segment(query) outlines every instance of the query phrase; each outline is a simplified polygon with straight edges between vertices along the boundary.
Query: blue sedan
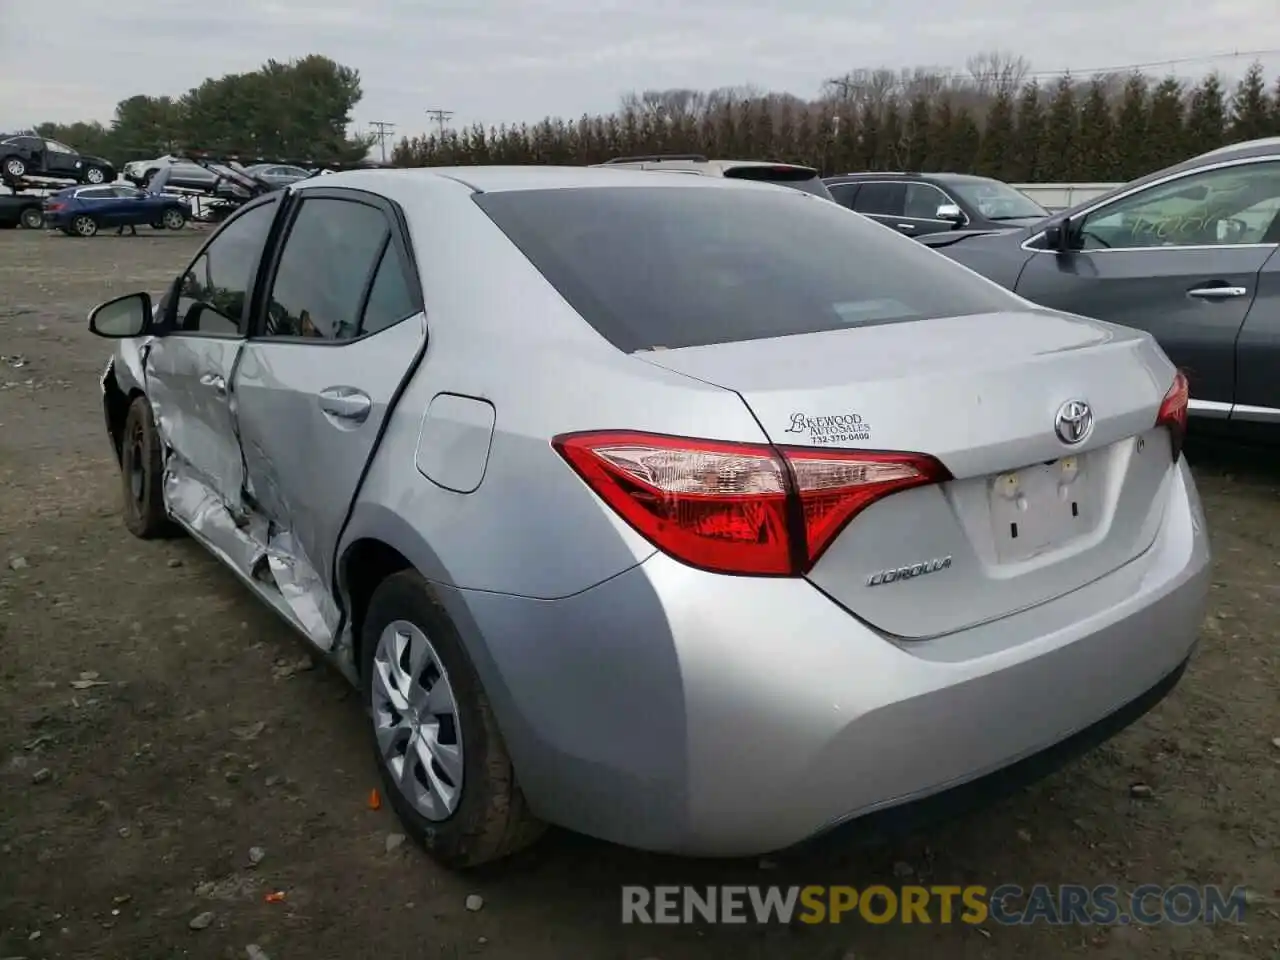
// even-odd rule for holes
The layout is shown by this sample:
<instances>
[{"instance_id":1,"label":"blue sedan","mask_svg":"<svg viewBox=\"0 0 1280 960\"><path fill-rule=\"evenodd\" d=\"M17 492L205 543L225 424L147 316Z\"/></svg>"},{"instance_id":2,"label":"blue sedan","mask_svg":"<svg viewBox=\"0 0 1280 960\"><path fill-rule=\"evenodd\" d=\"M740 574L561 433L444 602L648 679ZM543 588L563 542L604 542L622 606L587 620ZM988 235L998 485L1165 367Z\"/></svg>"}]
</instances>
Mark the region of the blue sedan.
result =
<instances>
[{"instance_id":1,"label":"blue sedan","mask_svg":"<svg viewBox=\"0 0 1280 960\"><path fill-rule=\"evenodd\" d=\"M47 197L44 203L44 220L47 227L60 230L71 236L92 237L103 227L134 227L148 224L158 229L180 230L190 217L190 209L184 200L161 194L154 194L123 184L65 188Z\"/></svg>"}]
</instances>

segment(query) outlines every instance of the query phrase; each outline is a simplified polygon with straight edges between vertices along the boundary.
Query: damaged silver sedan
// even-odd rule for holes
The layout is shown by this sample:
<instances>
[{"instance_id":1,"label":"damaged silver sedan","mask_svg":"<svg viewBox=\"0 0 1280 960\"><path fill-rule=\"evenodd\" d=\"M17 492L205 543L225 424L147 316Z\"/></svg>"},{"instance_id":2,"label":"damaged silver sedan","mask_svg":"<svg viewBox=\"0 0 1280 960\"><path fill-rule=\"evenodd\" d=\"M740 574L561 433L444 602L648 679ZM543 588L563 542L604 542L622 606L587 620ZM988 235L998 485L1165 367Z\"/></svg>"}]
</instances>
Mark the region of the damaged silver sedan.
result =
<instances>
[{"instance_id":1,"label":"damaged silver sedan","mask_svg":"<svg viewBox=\"0 0 1280 960\"><path fill-rule=\"evenodd\" d=\"M386 795L409 831L445 864L469 867L520 849L549 822L633 847L700 855L754 855L790 846L848 821L946 794L1040 757L1062 758L1132 722L1176 685L1194 646L1208 586L1209 545L1195 484L1182 456L1188 385L1147 334L1038 308L912 241L820 198L769 184L607 169L463 168L341 173L300 183L245 205L216 232L158 302L136 293L96 307L89 329L118 343L102 380L105 419L120 463L126 525L143 539L183 532L195 538L360 687Z\"/></svg>"}]
</instances>

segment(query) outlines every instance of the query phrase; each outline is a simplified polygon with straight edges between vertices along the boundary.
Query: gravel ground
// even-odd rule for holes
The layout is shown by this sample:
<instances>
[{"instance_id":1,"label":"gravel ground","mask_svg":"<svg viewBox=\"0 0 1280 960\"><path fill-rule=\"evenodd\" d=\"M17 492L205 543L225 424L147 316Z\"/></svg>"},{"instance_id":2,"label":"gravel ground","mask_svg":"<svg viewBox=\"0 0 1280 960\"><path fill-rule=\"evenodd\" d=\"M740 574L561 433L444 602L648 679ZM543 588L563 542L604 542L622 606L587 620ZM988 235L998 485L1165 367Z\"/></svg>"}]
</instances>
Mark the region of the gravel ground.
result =
<instances>
[{"instance_id":1,"label":"gravel ground","mask_svg":"<svg viewBox=\"0 0 1280 960\"><path fill-rule=\"evenodd\" d=\"M101 423L97 378L108 350L85 330L86 310L111 294L159 288L186 264L203 234L190 230L82 240L22 231L0 233L0 687L0 957L160 958L253 956L249 943L274 960L285 958L694 958L1111 957L1280 958L1280 818L1275 800L1280 784L1280 460L1254 450L1193 445L1190 452L1207 506L1218 561L1211 608L1193 664L1176 693L1134 727L1082 760L1000 806L876 850L829 847L782 864L693 862L641 854L558 832L513 861L465 877L442 872L412 845L397 845L392 814L367 805L376 778L357 701L336 674L307 660L303 643L192 542L142 543L127 535L119 516L119 486ZM945 925L697 928L620 925L620 885L658 883L900 883L907 877L929 884L1071 882L1245 884L1259 894L1243 925L1000 928ZM1151 796L1131 797L1134 782L1149 785Z\"/></svg>"}]
</instances>

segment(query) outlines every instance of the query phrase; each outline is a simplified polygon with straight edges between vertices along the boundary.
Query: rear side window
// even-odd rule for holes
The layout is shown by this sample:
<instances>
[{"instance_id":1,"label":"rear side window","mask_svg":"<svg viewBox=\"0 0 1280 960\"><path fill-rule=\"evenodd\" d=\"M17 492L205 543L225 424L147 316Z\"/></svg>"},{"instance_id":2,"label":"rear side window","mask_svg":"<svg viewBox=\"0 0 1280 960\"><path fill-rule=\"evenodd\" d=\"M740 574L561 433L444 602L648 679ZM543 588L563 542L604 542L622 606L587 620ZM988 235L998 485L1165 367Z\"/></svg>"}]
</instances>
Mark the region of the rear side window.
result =
<instances>
[{"instance_id":1,"label":"rear side window","mask_svg":"<svg viewBox=\"0 0 1280 960\"><path fill-rule=\"evenodd\" d=\"M898 236L837 206L787 192L671 184L665 187L609 187L503 192L475 195L474 200L574 308L605 338L622 351L683 347L801 334L889 322L1019 309L1021 300L908 238Z\"/></svg>"},{"instance_id":2,"label":"rear side window","mask_svg":"<svg viewBox=\"0 0 1280 960\"><path fill-rule=\"evenodd\" d=\"M386 218L378 208L350 200L319 197L304 198L286 239L270 295L264 333L268 336L302 337L345 341L358 335L361 306L368 283L391 234Z\"/></svg>"},{"instance_id":3,"label":"rear side window","mask_svg":"<svg viewBox=\"0 0 1280 960\"><path fill-rule=\"evenodd\" d=\"M905 183L872 182L874 183L863 183L854 203L854 208L857 212L870 215L903 216L905 203L906 187Z\"/></svg>"},{"instance_id":4,"label":"rear side window","mask_svg":"<svg viewBox=\"0 0 1280 960\"><path fill-rule=\"evenodd\" d=\"M858 182L850 183L834 184L829 186L829 190L834 200L842 206L852 209L854 205L854 198L857 192L858 186Z\"/></svg>"}]
</instances>

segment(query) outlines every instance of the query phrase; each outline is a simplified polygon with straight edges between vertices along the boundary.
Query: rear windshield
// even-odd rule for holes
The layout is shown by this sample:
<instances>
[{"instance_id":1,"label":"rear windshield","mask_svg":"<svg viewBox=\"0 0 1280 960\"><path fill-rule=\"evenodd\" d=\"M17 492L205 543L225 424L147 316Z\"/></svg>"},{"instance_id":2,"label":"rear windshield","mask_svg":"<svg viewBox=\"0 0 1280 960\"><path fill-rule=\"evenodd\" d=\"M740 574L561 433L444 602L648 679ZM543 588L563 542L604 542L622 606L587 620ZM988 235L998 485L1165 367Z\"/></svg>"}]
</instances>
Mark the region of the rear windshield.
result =
<instances>
[{"instance_id":1,"label":"rear windshield","mask_svg":"<svg viewBox=\"0 0 1280 960\"><path fill-rule=\"evenodd\" d=\"M840 206L790 192L672 185L665 187L596 187L475 194L474 200L577 312L618 349L627 352L657 348L675 348L818 332L873 324L973 314L1020 308L1023 301L918 243Z\"/></svg>"},{"instance_id":2,"label":"rear windshield","mask_svg":"<svg viewBox=\"0 0 1280 960\"><path fill-rule=\"evenodd\" d=\"M834 199L825 184L814 169L802 167L748 165L750 166L730 167L723 170L723 177L734 179L741 179L780 184L830 200Z\"/></svg>"}]
</instances>

